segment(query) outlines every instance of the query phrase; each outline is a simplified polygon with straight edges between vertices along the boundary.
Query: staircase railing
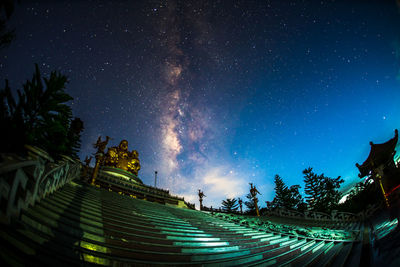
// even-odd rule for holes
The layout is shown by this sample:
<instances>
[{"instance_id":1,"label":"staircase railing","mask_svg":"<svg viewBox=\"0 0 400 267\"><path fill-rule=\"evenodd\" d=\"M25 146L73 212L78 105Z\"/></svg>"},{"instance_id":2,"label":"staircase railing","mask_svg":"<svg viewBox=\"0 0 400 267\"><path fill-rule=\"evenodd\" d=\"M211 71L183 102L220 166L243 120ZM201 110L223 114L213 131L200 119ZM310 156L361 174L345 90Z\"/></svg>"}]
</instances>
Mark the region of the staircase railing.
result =
<instances>
[{"instance_id":1,"label":"staircase railing","mask_svg":"<svg viewBox=\"0 0 400 267\"><path fill-rule=\"evenodd\" d=\"M303 213L296 211L290 210L283 208L279 208L272 210L265 211L265 215L276 216L281 217L296 218L309 219L319 221L330 221L337 222L341 221L346 222L352 222L361 221L366 219L372 216L376 211L380 209L380 203L370 206L366 209L356 214L348 212L340 212L335 210L330 213L332 214L322 213L323 212L306 211Z\"/></svg>"},{"instance_id":2,"label":"staircase railing","mask_svg":"<svg viewBox=\"0 0 400 267\"><path fill-rule=\"evenodd\" d=\"M27 160L22 159L14 155L2 155L2 161L0 164L0 221L4 223L10 223L11 218L18 218L22 210L29 207L55 191L74 178L79 177L81 165L79 161L69 160L65 159L56 163L52 163L40 157Z\"/></svg>"}]
</instances>

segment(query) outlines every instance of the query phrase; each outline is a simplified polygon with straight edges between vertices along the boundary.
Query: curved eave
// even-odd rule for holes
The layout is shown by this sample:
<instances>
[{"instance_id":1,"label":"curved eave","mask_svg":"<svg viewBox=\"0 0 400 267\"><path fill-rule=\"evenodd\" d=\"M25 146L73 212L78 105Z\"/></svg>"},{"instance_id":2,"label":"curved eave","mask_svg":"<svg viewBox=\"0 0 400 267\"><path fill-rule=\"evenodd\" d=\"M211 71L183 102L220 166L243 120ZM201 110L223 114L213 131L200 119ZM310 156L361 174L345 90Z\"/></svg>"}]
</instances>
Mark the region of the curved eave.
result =
<instances>
[{"instance_id":1,"label":"curved eave","mask_svg":"<svg viewBox=\"0 0 400 267\"><path fill-rule=\"evenodd\" d=\"M398 140L398 131L396 128L395 132L395 136L391 139L384 143L380 144L376 144L370 143L371 147L370 153L367 158L362 165L356 165L358 168L360 173L359 176L360 178L364 177L369 174L369 171L375 167L388 162L394 156L395 152L395 148L397 144Z\"/></svg>"}]
</instances>

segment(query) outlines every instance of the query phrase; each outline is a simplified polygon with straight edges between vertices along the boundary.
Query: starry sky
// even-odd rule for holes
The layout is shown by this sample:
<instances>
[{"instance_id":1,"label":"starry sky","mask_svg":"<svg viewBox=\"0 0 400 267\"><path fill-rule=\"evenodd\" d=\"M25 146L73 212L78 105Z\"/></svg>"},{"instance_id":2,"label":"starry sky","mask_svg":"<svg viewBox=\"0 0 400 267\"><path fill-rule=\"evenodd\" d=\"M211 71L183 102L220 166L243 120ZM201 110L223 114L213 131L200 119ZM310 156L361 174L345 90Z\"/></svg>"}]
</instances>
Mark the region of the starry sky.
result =
<instances>
[{"instance_id":1,"label":"starry sky","mask_svg":"<svg viewBox=\"0 0 400 267\"><path fill-rule=\"evenodd\" d=\"M55 69L69 77L67 92L75 98L71 103L74 115L84 120L81 159L95 152L92 146L99 135L113 137L108 145L117 145L122 138L129 140L129 148L138 150L142 168L138 174L145 184L154 185L154 170L158 171L158 185L198 205L197 190L202 189L207 197L203 200L206 206L218 207L226 197L245 197L249 190L248 182L253 182L261 193L260 204L274 197L273 175L279 174L288 185L303 184L302 170L310 166L317 172L332 177L343 176L346 187L358 181L356 163L362 163L369 154L369 140L379 144L393 137L395 128L400 129L400 4L394 0L292 1L267 0L213 1L152 0L144 1L19 1L8 25L15 30L16 38L8 48L0 50L0 78L9 79L11 88L20 89L23 82L32 76L36 62L45 76Z\"/></svg>"}]
</instances>

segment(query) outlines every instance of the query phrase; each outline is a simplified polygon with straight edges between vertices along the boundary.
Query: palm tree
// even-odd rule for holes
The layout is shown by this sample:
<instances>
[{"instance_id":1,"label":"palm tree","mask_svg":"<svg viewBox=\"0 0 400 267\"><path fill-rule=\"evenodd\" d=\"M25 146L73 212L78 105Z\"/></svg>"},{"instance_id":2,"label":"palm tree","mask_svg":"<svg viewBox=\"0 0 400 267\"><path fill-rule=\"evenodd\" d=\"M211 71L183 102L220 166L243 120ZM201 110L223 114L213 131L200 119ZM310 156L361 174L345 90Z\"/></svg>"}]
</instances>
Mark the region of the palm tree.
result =
<instances>
[{"instance_id":1,"label":"palm tree","mask_svg":"<svg viewBox=\"0 0 400 267\"><path fill-rule=\"evenodd\" d=\"M75 156L80 144L80 133L83 129L83 122L79 119L72 120L72 109L65 103L73 99L70 95L65 92L65 85L67 82L67 77L56 72L52 72L49 78L42 79L37 63L36 63L33 78L25 83L22 91L18 90L18 101L15 100L8 85L7 79L5 89L0 90L0 106L1 112L0 121L1 125L8 129L6 138L1 140L1 150L7 152L22 152L25 144L35 145L42 148L54 157L64 154L70 156Z\"/></svg>"}]
</instances>

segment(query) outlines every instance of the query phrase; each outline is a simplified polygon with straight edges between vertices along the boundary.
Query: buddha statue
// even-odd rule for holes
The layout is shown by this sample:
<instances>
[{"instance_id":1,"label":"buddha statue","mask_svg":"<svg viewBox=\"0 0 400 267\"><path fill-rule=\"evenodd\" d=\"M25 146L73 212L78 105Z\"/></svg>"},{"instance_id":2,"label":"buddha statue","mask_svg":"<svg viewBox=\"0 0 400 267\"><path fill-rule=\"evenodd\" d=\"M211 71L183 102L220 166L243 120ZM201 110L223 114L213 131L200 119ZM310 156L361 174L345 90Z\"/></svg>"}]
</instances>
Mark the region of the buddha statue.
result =
<instances>
[{"instance_id":1,"label":"buddha statue","mask_svg":"<svg viewBox=\"0 0 400 267\"><path fill-rule=\"evenodd\" d=\"M106 166L110 166L118 168L132 173L137 176L140 169L139 153L135 150L129 153L128 146L128 140L122 140L118 146L109 148L106 154L104 165Z\"/></svg>"}]
</instances>

